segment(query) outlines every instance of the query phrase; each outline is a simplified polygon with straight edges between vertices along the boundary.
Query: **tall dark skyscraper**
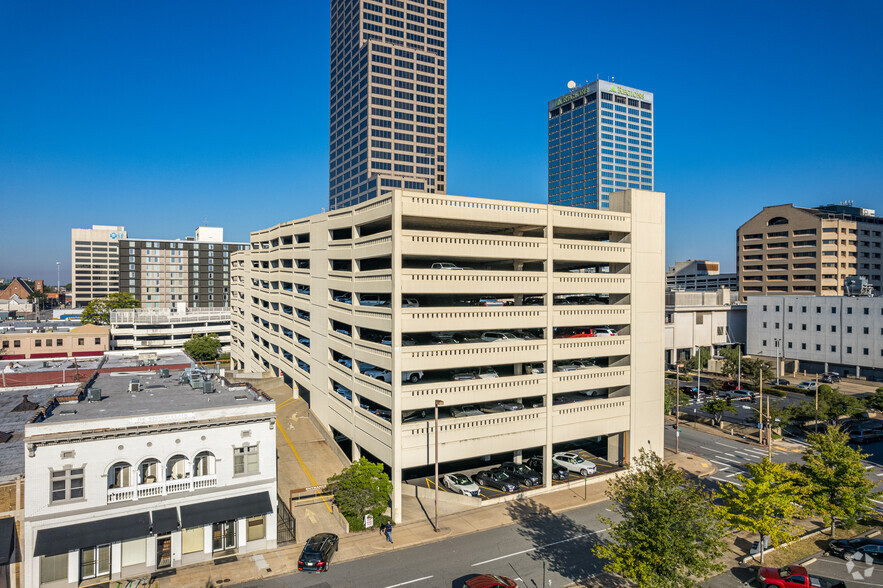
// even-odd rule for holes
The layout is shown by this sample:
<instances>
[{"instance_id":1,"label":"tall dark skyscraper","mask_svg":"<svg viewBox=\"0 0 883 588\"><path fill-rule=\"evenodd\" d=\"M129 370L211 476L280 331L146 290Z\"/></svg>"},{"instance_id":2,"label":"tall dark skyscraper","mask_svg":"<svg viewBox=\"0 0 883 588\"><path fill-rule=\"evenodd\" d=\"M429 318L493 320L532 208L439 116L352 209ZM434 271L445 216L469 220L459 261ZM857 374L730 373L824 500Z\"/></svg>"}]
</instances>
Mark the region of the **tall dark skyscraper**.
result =
<instances>
[{"instance_id":1,"label":"tall dark skyscraper","mask_svg":"<svg viewBox=\"0 0 883 588\"><path fill-rule=\"evenodd\" d=\"M386 190L397 188L444 193L446 181L446 103L446 2L434 0L383 1L331 0L330 138L329 203L331 209L345 207L368 199Z\"/></svg>"},{"instance_id":2,"label":"tall dark skyscraper","mask_svg":"<svg viewBox=\"0 0 883 588\"><path fill-rule=\"evenodd\" d=\"M572 86L570 92L548 103L548 177L549 203L590 208L609 208L609 193L627 188L654 190L653 93L599 80L580 87Z\"/></svg>"}]
</instances>

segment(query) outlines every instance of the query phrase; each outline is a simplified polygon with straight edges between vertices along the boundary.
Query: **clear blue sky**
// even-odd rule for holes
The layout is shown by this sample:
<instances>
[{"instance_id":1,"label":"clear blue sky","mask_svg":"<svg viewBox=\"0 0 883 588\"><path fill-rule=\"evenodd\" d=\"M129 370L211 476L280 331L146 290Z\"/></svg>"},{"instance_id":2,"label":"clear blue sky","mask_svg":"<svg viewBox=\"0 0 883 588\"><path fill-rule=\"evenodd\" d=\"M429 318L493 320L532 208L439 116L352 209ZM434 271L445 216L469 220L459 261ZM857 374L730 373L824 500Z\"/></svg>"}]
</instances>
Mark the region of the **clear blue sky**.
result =
<instances>
[{"instance_id":1,"label":"clear blue sky","mask_svg":"<svg viewBox=\"0 0 883 588\"><path fill-rule=\"evenodd\" d=\"M720 259L726 271L734 268L735 228L766 205L790 202L808 206L850 199L883 215L883 112L879 103L883 90L883 1L593 2L560 4L523 0L449 0L448 113L449 193L539 202L547 200L546 102L566 91L566 81L614 77L617 82L655 92L656 189L667 193L667 261L690 258ZM55 261L62 261L62 282L70 276L70 228L122 223L133 237L182 238L204 223L225 227L227 239L247 241L249 231L318 212L327 202L329 3L285 0L195 2L45 1L8 0L0 4L0 197L4 215L0 237L0 276L23 275L55 281Z\"/></svg>"}]
</instances>

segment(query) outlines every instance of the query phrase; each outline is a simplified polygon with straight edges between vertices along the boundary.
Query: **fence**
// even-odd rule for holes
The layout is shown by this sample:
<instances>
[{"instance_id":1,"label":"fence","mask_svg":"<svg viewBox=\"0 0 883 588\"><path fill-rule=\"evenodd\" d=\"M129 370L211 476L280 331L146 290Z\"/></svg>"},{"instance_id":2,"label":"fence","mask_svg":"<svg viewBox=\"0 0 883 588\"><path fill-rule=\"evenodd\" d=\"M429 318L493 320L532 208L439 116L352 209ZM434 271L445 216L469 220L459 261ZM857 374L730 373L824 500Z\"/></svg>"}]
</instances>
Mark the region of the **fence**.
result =
<instances>
[{"instance_id":1,"label":"fence","mask_svg":"<svg viewBox=\"0 0 883 588\"><path fill-rule=\"evenodd\" d=\"M281 497L277 495L277 543L279 545L291 542L296 542L296 521L289 508Z\"/></svg>"}]
</instances>

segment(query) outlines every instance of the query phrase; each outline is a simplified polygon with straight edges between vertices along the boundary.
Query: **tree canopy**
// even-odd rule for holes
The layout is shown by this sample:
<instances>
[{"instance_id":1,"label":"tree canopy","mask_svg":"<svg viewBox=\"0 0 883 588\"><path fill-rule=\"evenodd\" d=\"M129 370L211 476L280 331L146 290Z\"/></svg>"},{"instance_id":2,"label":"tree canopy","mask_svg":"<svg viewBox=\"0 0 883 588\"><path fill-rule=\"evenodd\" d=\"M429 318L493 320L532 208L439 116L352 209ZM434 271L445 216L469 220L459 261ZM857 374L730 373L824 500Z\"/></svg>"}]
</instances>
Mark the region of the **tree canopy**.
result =
<instances>
[{"instance_id":1,"label":"tree canopy","mask_svg":"<svg viewBox=\"0 0 883 588\"><path fill-rule=\"evenodd\" d=\"M724 568L718 561L727 548L723 536L724 524L714 513L711 497L700 485L686 479L681 471L655 454L641 449L629 472L619 476L610 484L606 493L612 504L610 510L621 517L621 522L601 516L601 520L609 529L609 540L593 548L595 555L605 560L605 570L633 581L643 587L691 587L700 585L693 578L704 579Z\"/></svg>"},{"instance_id":2,"label":"tree canopy","mask_svg":"<svg viewBox=\"0 0 883 588\"><path fill-rule=\"evenodd\" d=\"M222 345L217 334L213 333L207 334L193 334L190 339L184 343L183 348L186 353L196 361L209 361L217 359Z\"/></svg>"},{"instance_id":3,"label":"tree canopy","mask_svg":"<svg viewBox=\"0 0 883 588\"><path fill-rule=\"evenodd\" d=\"M110 321L110 314L111 310L135 308L140 308L141 304L131 293L125 292L113 293L104 298L93 299L86 306L81 316L81 324L107 325Z\"/></svg>"},{"instance_id":4,"label":"tree canopy","mask_svg":"<svg viewBox=\"0 0 883 588\"><path fill-rule=\"evenodd\" d=\"M389 499L393 486L383 468L382 464L370 462L362 456L358 461L354 462L339 474L329 478L328 482L336 503L353 530L363 529L363 518L365 514L371 514L376 518L382 515L387 508Z\"/></svg>"},{"instance_id":5,"label":"tree canopy","mask_svg":"<svg viewBox=\"0 0 883 588\"><path fill-rule=\"evenodd\" d=\"M794 539L795 531L792 520L800 510L798 505L802 490L799 475L795 472L788 470L784 464L775 464L765 457L760 463L745 463L748 475L737 475L738 484L730 483L723 484L716 496L720 501L717 511L722 520L735 529L759 535L761 547L766 537L774 547ZM763 549L761 549L761 565L764 559Z\"/></svg>"},{"instance_id":6,"label":"tree canopy","mask_svg":"<svg viewBox=\"0 0 883 588\"><path fill-rule=\"evenodd\" d=\"M722 424L724 413L728 412L733 414L737 414L737 409L734 407L723 398L710 398L703 404L703 411L711 415L715 425L719 426Z\"/></svg>"},{"instance_id":7,"label":"tree canopy","mask_svg":"<svg viewBox=\"0 0 883 588\"><path fill-rule=\"evenodd\" d=\"M830 427L823 433L809 433L808 444L802 458L804 462L793 467L800 477L800 481L806 490L804 502L806 506L822 518L831 529L831 537L833 538L837 521L849 526L874 509L871 499L877 496L873 491L875 483L868 479L862 460L868 456L847 445L848 436L837 427Z\"/></svg>"}]
</instances>

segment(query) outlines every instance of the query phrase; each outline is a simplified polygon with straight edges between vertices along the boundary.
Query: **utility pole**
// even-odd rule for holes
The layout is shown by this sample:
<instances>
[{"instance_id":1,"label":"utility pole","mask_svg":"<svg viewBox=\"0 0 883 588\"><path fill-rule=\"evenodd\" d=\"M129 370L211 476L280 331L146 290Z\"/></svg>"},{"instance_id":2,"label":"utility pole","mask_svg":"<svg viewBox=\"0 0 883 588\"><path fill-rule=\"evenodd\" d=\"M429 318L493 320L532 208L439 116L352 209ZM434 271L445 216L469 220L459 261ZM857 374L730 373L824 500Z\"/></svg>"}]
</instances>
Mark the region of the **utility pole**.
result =
<instances>
[{"instance_id":1,"label":"utility pole","mask_svg":"<svg viewBox=\"0 0 883 588\"><path fill-rule=\"evenodd\" d=\"M818 421L819 417L818 406L818 374L816 374L815 381L815 415L816 419L815 420L815 433L818 433Z\"/></svg>"},{"instance_id":2,"label":"utility pole","mask_svg":"<svg viewBox=\"0 0 883 588\"><path fill-rule=\"evenodd\" d=\"M738 357L737 380L737 388L741 389L741 354L742 356L741 350L741 346L739 346L738 349Z\"/></svg>"},{"instance_id":3,"label":"utility pole","mask_svg":"<svg viewBox=\"0 0 883 588\"><path fill-rule=\"evenodd\" d=\"M770 403L769 394L767 397L767 440L769 456L769 460L772 461L772 449L771 426Z\"/></svg>"},{"instance_id":4,"label":"utility pole","mask_svg":"<svg viewBox=\"0 0 883 588\"><path fill-rule=\"evenodd\" d=\"M776 384L778 385L778 381L780 377L780 363L779 356L781 340L780 338L775 338L776 358L776 380L777 380Z\"/></svg>"},{"instance_id":5,"label":"utility pole","mask_svg":"<svg viewBox=\"0 0 883 588\"><path fill-rule=\"evenodd\" d=\"M762 370L762 366L759 372L760 376L759 379L759 394L758 417L758 422L760 426L759 431L759 441L762 445L764 441L763 436L763 429L762 425L763 419L763 387Z\"/></svg>"},{"instance_id":6,"label":"utility pole","mask_svg":"<svg viewBox=\"0 0 883 588\"><path fill-rule=\"evenodd\" d=\"M434 416L435 424L434 435L435 449L434 453L435 459L435 505L434 528L435 533L439 531L438 522L438 507L439 485L439 436L438 413L439 407L444 405L443 400L435 400L435 407Z\"/></svg>"},{"instance_id":7,"label":"utility pole","mask_svg":"<svg viewBox=\"0 0 883 588\"><path fill-rule=\"evenodd\" d=\"M679 454L679 437L680 433L679 420L679 393L680 386L679 371L681 367L681 364L676 364L676 392L675 390L676 401L676 454Z\"/></svg>"}]
</instances>

